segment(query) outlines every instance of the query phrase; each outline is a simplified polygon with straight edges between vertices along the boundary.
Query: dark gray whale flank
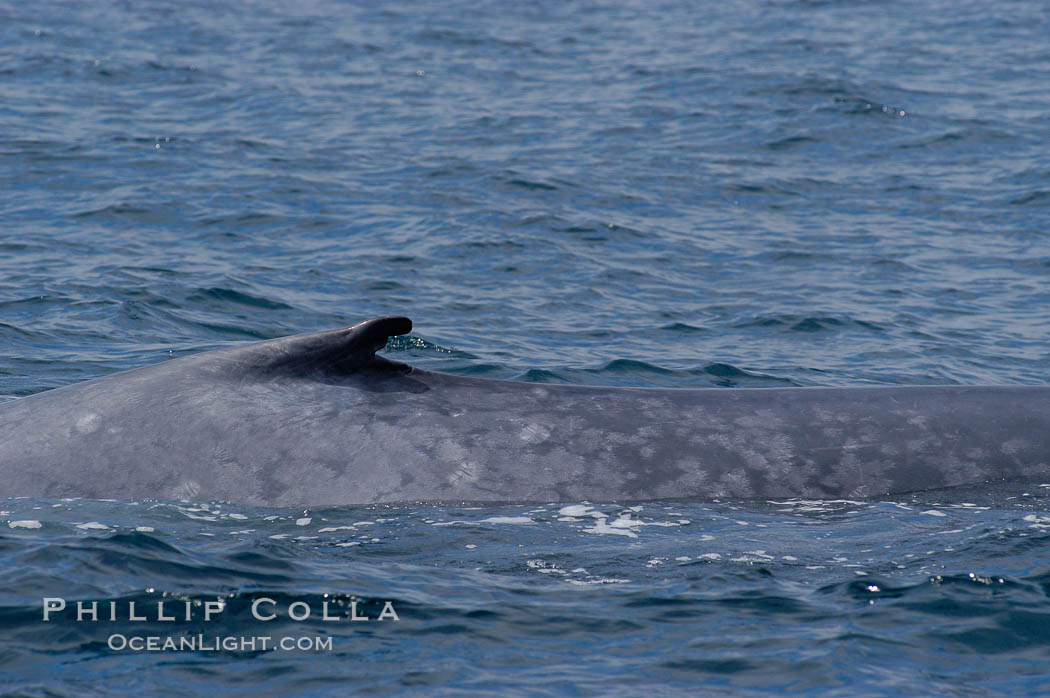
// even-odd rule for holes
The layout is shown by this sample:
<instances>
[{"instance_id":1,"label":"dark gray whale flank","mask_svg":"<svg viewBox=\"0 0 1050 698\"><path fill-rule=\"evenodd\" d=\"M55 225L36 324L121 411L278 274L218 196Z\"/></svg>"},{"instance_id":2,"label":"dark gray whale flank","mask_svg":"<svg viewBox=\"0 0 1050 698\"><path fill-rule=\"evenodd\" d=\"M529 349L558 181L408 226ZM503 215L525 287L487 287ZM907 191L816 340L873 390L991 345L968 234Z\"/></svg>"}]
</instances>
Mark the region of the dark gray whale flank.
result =
<instances>
[{"instance_id":1,"label":"dark gray whale flank","mask_svg":"<svg viewBox=\"0 0 1050 698\"><path fill-rule=\"evenodd\" d=\"M475 379L423 371L376 356L389 337L410 332L412 323L404 317L381 317L341 330L299 335L185 357L0 404L0 496L223 500L270 506L346 505L385 502L529 502L873 496L995 481L1050 482L1050 387L872 387L850 388L669 389L583 387Z\"/></svg>"}]
</instances>

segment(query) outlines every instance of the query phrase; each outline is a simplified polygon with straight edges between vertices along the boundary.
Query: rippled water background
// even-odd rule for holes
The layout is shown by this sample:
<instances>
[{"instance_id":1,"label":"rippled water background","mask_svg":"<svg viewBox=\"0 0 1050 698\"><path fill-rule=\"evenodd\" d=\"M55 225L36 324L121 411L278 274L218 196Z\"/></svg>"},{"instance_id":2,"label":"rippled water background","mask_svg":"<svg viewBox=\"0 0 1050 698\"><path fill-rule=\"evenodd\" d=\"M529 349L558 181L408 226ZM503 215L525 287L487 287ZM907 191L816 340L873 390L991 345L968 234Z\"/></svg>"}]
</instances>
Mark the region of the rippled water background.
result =
<instances>
[{"instance_id":1,"label":"rippled water background","mask_svg":"<svg viewBox=\"0 0 1050 698\"><path fill-rule=\"evenodd\" d=\"M1050 7L1034 0L1009 2L419 3L356 6L332 2L0 2L0 394L5 400L168 358L248 340L345 325L380 313L408 314L417 330L387 347L395 357L433 369L519 380L669 387L958 383L1045 384L1050 370ZM396 692L467 690L497 694L670 695L699 686L707 693L1037 694L1050 692L1050 492L1034 489L920 494L888 502L652 504L565 503L541 507L254 510L213 503L0 501L0 685L22 695ZM175 623L177 633L331 635L333 651L132 653L109 650L108 636L158 624L41 622L42 595L84 600L228 599L230 609L218 623ZM259 596L318 605L326 592L340 603L392 599L402 618L397 623L257 622L244 609Z\"/></svg>"}]
</instances>

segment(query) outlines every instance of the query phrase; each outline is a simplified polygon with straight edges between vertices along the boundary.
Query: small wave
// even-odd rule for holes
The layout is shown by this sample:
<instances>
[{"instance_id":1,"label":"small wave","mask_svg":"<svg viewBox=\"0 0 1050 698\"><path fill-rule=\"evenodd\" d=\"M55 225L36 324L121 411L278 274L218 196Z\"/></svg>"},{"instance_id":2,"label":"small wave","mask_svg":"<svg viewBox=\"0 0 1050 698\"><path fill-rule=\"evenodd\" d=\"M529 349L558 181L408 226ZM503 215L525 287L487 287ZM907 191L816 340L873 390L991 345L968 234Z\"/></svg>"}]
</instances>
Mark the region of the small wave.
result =
<instances>
[{"instance_id":1,"label":"small wave","mask_svg":"<svg viewBox=\"0 0 1050 698\"><path fill-rule=\"evenodd\" d=\"M660 329L670 332L686 334L699 334L708 331L703 328L686 323L680 322L676 322L662 327Z\"/></svg>"},{"instance_id":2,"label":"small wave","mask_svg":"<svg viewBox=\"0 0 1050 698\"><path fill-rule=\"evenodd\" d=\"M816 138L809 136L801 135L797 135L770 141L764 144L764 147L770 150L778 151L792 149L805 145L820 142Z\"/></svg>"},{"instance_id":3,"label":"small wave","mask_svg":"<svg viewBox=\"0 0 1050 698\"><path fill-rule=\"evenodd\" d=\"M827 315L812 315L778 314L780 315L757 316L734 323L733 327L742 328L782 328L788 331L799 332L812 332L835 331L848 328L855 328L870 332L882 333L886 330L877 323L853 318Z\"/></svg>"},{"instance_id":4,"label":"small wave","mask_svg":"<svg viewBox=\"0 0 1050 698\"><path fill-rule=\"evenodd\" d=\"M505 180L507 184L513 186L531 190L546 191L555 191L559 188L554 185L539 181L516 178L516 179Z\"/></svg>"},{"instance_id":5,"label":"small wave","mask_svg":"<svg viewBox=\"0 0 1050 698\"><path fill-rule=\"evenodd\" d=\"M1043 189L1041 190L1035 190L1009 200L1010 205L1022 205L1043 204L1050 203L1050 190Z\"/></svg>"},{"instance_id":6,"label":"small wave","mask_svg":"<svg viewBox=\"0 0 1050 698\"><path fill-rule=\"evenodd\" d=\"M198 288L196 293L191 295L186 299L192 302L210 304L214 302L227 305L241 305L271 310L292 310L294 307L282 302L229 288L220 287Z\"/></svg>"},{"instance_id":7,"label":"small wave","mask_svg":"<svg viewBox=\"0 0 1050 698\"><path fill-rule=\"evenodd\" d=\"M127 218L139 221L144 221L156 215L155 209L128 202L122 202L91 209L83 210L73 214L73 218L88 219L99 217L114 218Z\"/></svg>"}]
</instances>

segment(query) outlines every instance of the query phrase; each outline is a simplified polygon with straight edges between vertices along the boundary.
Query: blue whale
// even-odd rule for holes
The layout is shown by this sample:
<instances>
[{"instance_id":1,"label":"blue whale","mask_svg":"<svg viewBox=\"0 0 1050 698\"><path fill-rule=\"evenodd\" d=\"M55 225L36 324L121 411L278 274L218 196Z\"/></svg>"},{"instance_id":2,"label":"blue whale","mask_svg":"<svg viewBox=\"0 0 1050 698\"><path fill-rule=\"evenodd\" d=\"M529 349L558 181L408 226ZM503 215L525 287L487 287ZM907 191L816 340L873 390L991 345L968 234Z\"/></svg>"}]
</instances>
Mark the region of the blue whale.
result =
<instances>
[{"instance_id":1,"label":"blue whale","mask_svg":"<svg viewBox=\"0 0 1050 698\"><path fill-rule=\"evenodd\" d=\"M390 502L525 502L866 497L998 481L1050 482L1050 388L1038 386L677 389L585 387L477 379L424 371L376 355L390 337L410 332L413 324L405 317L379 317L345 329L298 335L184 357L0 404L0 496L223 500L266 506L351 505Z\"/></svg>"}]
</instances>

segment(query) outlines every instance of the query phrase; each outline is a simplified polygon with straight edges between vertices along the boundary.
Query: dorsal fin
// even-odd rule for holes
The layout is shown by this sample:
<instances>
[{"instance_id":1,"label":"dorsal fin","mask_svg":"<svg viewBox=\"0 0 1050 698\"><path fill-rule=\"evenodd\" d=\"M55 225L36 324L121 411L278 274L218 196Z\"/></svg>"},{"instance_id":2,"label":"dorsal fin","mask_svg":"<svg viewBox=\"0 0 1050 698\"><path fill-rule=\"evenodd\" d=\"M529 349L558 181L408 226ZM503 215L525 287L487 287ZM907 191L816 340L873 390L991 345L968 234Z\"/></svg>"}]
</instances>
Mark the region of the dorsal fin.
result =
<instances>
[{"instance_id":1,"label":"dorsal fin","mask_svg":"<svg viewBox=\"0 0 1050 698\"><path fill-rule=\"evenodd\" d=\"M412 328L411 319L400 316L384 316L371 319L347 328L291 336L263 342L234 350L228 356L237 358L247 371L254 373L304 376L312 374L347 375L366 369L409 370L408 366L374 355L384 347L390 337L409 333Z\"/></svg>"},{"instance_id":2,"label":"dorsal fin","mask_svg":"<svg viewBox=\"0 0 1050 698\"><path fill-rule=\"evenodd\" d=\"M382 316L362 322L347 329L349 333L347 349L373 355L378 351L384 348L390 337L404 335L410 333L413 325L409 318L402 316Z\"/></svg>"}]
</instances>

